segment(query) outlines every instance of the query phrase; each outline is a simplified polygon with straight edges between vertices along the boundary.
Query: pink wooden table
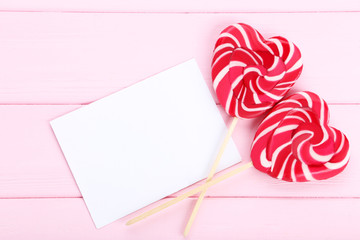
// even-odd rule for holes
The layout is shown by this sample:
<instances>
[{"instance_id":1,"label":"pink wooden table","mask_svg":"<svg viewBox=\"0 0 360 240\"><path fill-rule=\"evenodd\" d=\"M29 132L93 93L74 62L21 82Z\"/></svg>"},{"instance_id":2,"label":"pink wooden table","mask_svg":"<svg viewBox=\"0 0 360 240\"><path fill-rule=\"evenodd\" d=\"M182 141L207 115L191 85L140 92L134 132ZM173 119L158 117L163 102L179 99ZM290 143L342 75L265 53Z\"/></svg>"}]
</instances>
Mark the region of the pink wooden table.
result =
<instances>
[{"instance_id":1,"label":"pink wooden table","mask_svg":"<svg viewBox=\"0 0 360 240\"><path fill-rule=\"evenodd\" d=\"M236 22L245 22L255 27L266 37L281 34L294 41L302 51L304 62L304 70L294 90L312 90L330 103L331 123L347 134L352 147L352 156L349 164L343 173L327 181L296 184L278 181L252 169L212 188L208 193L188 239L360 239L360 126L360 73L359 69L360 37L358 26L360 19L360 4L358 0L315 1L311 0L292 2L284 0L266 1L239 1L223 0L218 2L205 0L193 1L137 0L131 1L101 0L97 1L77 0L49 1L43 0L0 0L0 239L183 239L182 233L195 201L191 198L142 222L129 227L124 226L127 217L99 230L95 228L78 189L49 125L49 120L89 103L132 84L148 76L191 58L195 57L210 87L210 64L213 46L219 32L227 25ZM245 161L249 161L249 147L259 120L240 121L235 132L234 139ZM225 121L230 121L223 112Z\"/></svg>"}]
</instances>

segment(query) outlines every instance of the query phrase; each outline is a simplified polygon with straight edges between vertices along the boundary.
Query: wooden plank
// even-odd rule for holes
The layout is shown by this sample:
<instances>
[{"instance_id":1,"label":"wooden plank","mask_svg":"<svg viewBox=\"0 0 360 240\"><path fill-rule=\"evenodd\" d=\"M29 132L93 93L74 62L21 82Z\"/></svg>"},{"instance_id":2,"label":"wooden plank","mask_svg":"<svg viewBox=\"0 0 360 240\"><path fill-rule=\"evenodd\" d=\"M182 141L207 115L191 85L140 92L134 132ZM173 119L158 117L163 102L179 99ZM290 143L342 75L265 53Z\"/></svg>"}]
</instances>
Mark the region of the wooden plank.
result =
<instances>
[{"instance_id":1,"label":"wooden plank","mask_svg":"<svg viewBox=\"0 0 360 240\"><path fill-rule=\"evenodd\" d=\"M11 0L13 1L0 0L0 9L6 10L35 11L76 11L123 12L258 12L303 11L349 11L360 10L359 2L356 0L341 0L329 1L325 3L321 1L313 1L309 0L297 1L276 0L272 1L244 1L240 4L230 0L225 0L220 3L216 1L208 1L204 0L192 1L188 0L171 2L162 0L155 0L150 2L145 0L122 1L110 0L95 1L77 0L52 1L40 0L27 1L23 0Z\"/></svg>"},{"instance_id":2,"label":"wooden plank","mask_svg":"<svg viewBox=\"0 0 360 240\"><path fill-rule=\"evenodd\" d=\"M354 240L360 238L360 230L358 226L358 220L360 213L360 199L287 199L230 198L226 199L205 199L204 203L188 239L291 239L295 240L310 239L323 239L333 240L343 239ZM194 199L188 200L137 224L130 227L124 225L127 218L121 219L99 230L95 228L82 199L34 199L20 200L8 199L0 201L0 238L9 240L16 239L86 239L91 240L100 239L104 240L111 239L167 239L183 239L182 233L187 217L191 211Z\"/></svg>"},{"instance_id":3,"label":"wooden plank","mask_svg":"<svg viewBox=\"0 0 360 240\"><path fill-rule=\"evenodd\" d=\"M80 193L60 149L49 124L50 120L79 107L80 106L0 106L0 133L0 144L1 148L0 155L0 161L2 166L0 169L0 196L5 198L12 197L45 197L49 196L54 197L81 197Z\"/></svg>"},{"instance_id":4,"label":"wooden plank","mask_svg":"<svg viewBox=\"0 0 360 240\"><path fill-rule=\"evenodd\" d=\"M225 182L211 188L207 192L207 196L250 196L287 197L356 197L360 196L360 178L357 176L360 168L359 160L360 152L357 147L360 140L358 132L360 128L358 124L360 121L360 105L330 105L330 125L335 126L346 134L350 142L351 148L351 156L350 161L346 169L340 174L330 179L323 181L300 183L291 183L275 179L253 168L248 171L233 177ZM241 120L234 131L233 138L245 163L250 161L250 147L258 125L262 119L255 120ZM222 110L221 113L229 126L231 119L230 120ZM173 194L177 196L186 190ZM199 182L196 186L204 182Z\"/></svg>"},{"instance_id":5,"label":"wooden plank","mask_svg":"<svg viewBox=\"0 0 360 240\"><path fill-rule=\"evenodd\" d=\"M81 197L77 187L52 131L49 124L50 120L79 107L75 105L34 105L18 106L4 105L0 107L0 144L1 148L0 155L0 198L27 197ZM207 196L283 196L292 197L296 196L307 197L360 197L360 177L359 173L360 169L360 149L355 147L360 144L359 128L360 116L360 105L330 105L332 123L347 134L352 147L352 155L350 163L343 173L327 181L308 183L291 183L279 181L253 169L232 178L212 188L207 192ZM234 134L235 142L245 162L250 160L249 155L250 145L258 124L260 120L240 120ZM225 121L229 121L222 110Z\"/></svg>"},{"instance_id":6,"label":"wooden plank","mask_svg":"<svg viewBox=\"0 0 360 240\"><path fill-rule=\"evenodd\" d=\"M304 72L295 87L298 90L313 90L330 102L360 102L360 94L358 94L360 73L357 69L358 56L360 56L359 31L354 31L353 22L360 22L360 12L334 13L260 13L248 14L244 13L222 14L165 14L87 13L10 13L2 12L0 16L0 86L0 104L81 104L91 102L195 56L211 92L210 65L213 46L220 31L229 24L236 22L245 22L255 27L266 37L277 35L283 35L295 42L302 51L304 62Z\"/></svg>"}]
</instances>

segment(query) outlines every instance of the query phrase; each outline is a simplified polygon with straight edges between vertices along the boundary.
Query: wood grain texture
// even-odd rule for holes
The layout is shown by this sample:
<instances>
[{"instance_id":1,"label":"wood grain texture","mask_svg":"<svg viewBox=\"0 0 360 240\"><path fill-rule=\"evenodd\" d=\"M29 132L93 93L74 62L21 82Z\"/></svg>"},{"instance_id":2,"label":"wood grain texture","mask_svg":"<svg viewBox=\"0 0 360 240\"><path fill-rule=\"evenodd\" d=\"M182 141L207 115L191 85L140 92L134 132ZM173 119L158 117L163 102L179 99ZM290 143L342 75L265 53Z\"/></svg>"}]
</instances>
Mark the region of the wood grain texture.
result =
<instances>
[{"instance_id":1,"label":"wood grain texture","mask_svg":"<svg viewBox=\"0 0 360 240\"><path fill-rule=\"evenodd\" d=\"M288 199L228 198L226 199L206 199L191 233L187 239L250 239L284 239L301 240L305 239L314 240L322 239L333 240L343 239L350 240L360 239L360 231L357 220L360 213L360 199L329 199L325 201L321 199ZM18 200L0 200L0 238L8 240L29 239L49 239L56 240L65 239L69 240L74 239L100 240L115 239L140 240L145 239L184 239L181 226L185 224L184 220L190 213L194 199L187 200L138 224L128 227L123 224L130 216L117 221L110 225L98 230L94 227L88 212L82 199L38 199Z\"/></svg>"},{"instance_id":2,"label":"wood grain texture","mask_svg":"<svg viewBox=\"0 0 360 240\"><path fill-rule=\"evenodd\" d=\"M70 171L50 126L49 121L81 106L15 106L0 106L0 143L1 148L0 155L0 196L6 198L33 197L79 197L81 196Z\"/></svg>"},{"instance_id":3,"label":"wood grain texture","mask_svg":"<svg viewBox=\"0 0 360 240\"><path fill-rule=\"evenodd\" d=\"M49 125L50 120L100 98L129 86L147 77L193 57L197 60L211 92L210 65L213 46L220 31L229 24L236 22L244 22L254 26L266 37L282 34L296 43L303 53L304 70L293 91L302 90L314 91L331 103L338 103L330 106L331 123L347 134L352 148L350 163L342 174L327 181L297 184L278 181L253 169L210 189L188 239L350 239L360 239L358 224L360 213L360 162L359 135L360 109L358 58L360 54L360 36L356 26L360 19L360 2L356 0L315 1L307 0L294 2L282 0L266 1L190 1L136 0L132 1L38 0L0 0L0 226L0 239L131 239L183 239L182 232L196 200L189 199L130 228L123 225L133 214L102 229L96 230L78 189ZM240 120L233 137L245 161L249 161L249 148L259 120ZM140 212L162 203L163 200L143 208ZM230 120L219 107L225 121L229 124ZM182 191L169 197L178 196Z\"/></svg>"},{"instance_id":4,"label":"wood grain texture","mask_svg":"<svg viewBox=\"0 0 360 240\"><path fill-rule=\"evenodd\" d=\"M133 84L138 81L193 57L197 60L211 92L210 65L213 46L220 31L229 24L236 22L245 22L255 27L266 37L282 35L295 42L302 51L304 66L303 73L295 85L295 90L309 90L317 93L329 102L338 103L360 103L360 96L358 92L360 73L357 68L360 53L359 32L354 30L353 23L360 22L360 11L350 13L264 13L242 14L143 14L87 13L0 13L0 80L0 104L81 104L91 102Z\"/></svg>"},{"instance_id":5,"label":"wood grain texture","mask_svg":"<svg viewBox=\"0 0 360 240\"><path fill-rule=\"evenodd\" d=\"M0 153L0 198L23 197L80 197L81 195L77 187L48 122L56 117L81 107L76 105L33 105L18 106L14 105L0 106L0 122L0 145L2 149ZM360 174L360 164L358 160L360 156L360 151L357 147L360 143L360 137L358 133L358 124L360 120L360 105L330 105L331 123L348 135L352 148L352 153L350 163L343 173L331 179L325 181L306 183L289 183L274 179L254 169L251 169L220 184L211 188L207 192L207 196L266 196L277 197L281 196L318 197L360 197ZM239 120L233 135L236 144L245 163L250 161L250 145L260 120ZM226 122L232 121L225 114L220 105L219 108ZM183 193L182 191L173 196Z\"/></svg>"},{"instance_id":6,"label":"wood grain texture","mask_svg":"<svg viewBox=\"0 0 360 240\"><path fill-rule=\"evenodd\" d=\"M232 0L214 1L201 0L193 1L189 0L179 1L171 1L155 0L150 3L145 0L122 1L110 0L97 0L93 1L79 0L66 0L60 1L34 0L30 1L22 0L14 0L10 1L4 0L0 0L0 9L4 10L27 11L72 11L123 12L209 12L259 12L300 11L353 11L360 10L360 3L356 0L335 0L323 2L324 1L313 1L309 0L297 1L275 0L271 1L262 1L258 0L250 1L236 1Z\"/></svg>"}]
</instances>

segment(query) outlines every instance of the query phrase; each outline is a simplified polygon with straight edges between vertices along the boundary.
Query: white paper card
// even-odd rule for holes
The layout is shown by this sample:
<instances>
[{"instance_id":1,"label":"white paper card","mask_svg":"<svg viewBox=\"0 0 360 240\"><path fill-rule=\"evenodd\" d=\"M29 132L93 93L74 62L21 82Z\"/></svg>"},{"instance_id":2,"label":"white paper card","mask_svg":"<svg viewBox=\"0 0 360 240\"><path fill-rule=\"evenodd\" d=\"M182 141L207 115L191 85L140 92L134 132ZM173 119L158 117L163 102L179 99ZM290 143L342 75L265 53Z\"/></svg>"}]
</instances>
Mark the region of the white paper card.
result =
<instances>
[{"instance_id":1,"label":"white paper card","mask_svg":"<svg viewBox=\"0 0 360 240\"><path fill-rule=\"evenodd\" d=\"M202 77L195 60L190 60L118 92L51 121L51 125L81 192L97 229L129 214L202 179L206 177L209 171L227 131L218 109ZM221 161L219 169L223 169L240 161L240 156L232 140L228 145Z\"/></svg>"}]
</instances>

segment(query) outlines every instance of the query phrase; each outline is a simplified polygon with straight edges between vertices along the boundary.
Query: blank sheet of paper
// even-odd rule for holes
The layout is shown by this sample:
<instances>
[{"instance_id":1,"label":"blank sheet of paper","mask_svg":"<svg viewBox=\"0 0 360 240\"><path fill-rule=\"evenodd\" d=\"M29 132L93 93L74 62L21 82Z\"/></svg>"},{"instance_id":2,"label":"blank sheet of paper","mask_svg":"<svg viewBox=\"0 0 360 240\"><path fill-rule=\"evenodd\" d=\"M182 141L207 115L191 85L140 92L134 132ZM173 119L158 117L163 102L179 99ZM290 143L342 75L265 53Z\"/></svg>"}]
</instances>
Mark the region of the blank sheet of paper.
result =
<instances>
[{"instance_id":1,"label":"blank sheet of paper","mask_svg":"<svg viewBox=\"0 0 360 240\"><path fill-rule=\"evenodd\" d=\"M51 125L84 199L95 224L99 228L131 213L196 182L206 177L209 171L227 131L218 109L202 77L195 60L190 60L142 81L134 85L51 121ZM221 161L219 169L223 169L240 161L240 155L231 139Z\"/></svg>"}]
</instances>

